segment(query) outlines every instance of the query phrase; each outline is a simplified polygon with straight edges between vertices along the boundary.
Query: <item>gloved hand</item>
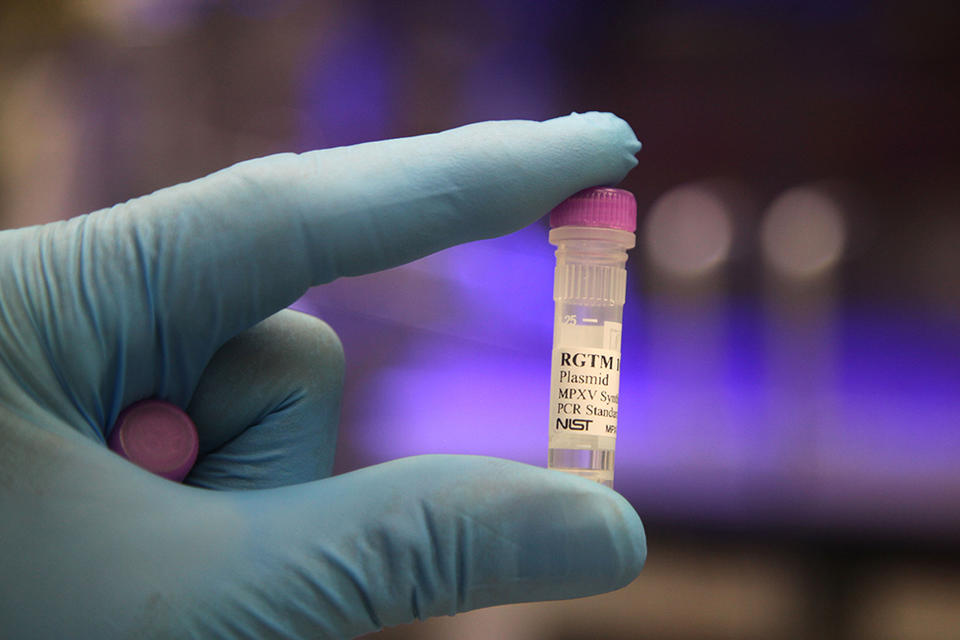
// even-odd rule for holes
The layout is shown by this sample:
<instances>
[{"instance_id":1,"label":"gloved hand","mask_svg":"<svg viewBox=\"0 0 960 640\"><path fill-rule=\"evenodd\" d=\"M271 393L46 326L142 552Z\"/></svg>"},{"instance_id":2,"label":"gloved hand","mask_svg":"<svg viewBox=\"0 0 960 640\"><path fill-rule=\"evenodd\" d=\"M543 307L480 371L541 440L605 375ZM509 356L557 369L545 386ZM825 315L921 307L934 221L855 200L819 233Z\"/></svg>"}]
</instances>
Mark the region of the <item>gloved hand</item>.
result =
<instances>
[{"instance_id":1,"label":"gloved hand","mask_svg":"<svg viewBox=\"0 0 960 640\"><path fill-rule=\"evenodd\" d=\"M645 560L645 537L637 514L617 493L580 478L508 461L471 456L427 456L403 459L330 478L344 368L342 350L332 330L319 320L283 309L314 284L391 267L461 242L505 234L529 224L571 193L592 185L617 183L634 164L639 145L627 124L610 114L588 113L539 122L517 121L475 124L443 133L245 162L195 181L62 223L0 232L0 638L286 638L349 637L387 625L502 603L576 597L619 588L634 578ZM186 408L199 428L201 456L184 486L153 476L110 452L103 445L120 410L152 395Z\"/></svg>"}]
</instances>

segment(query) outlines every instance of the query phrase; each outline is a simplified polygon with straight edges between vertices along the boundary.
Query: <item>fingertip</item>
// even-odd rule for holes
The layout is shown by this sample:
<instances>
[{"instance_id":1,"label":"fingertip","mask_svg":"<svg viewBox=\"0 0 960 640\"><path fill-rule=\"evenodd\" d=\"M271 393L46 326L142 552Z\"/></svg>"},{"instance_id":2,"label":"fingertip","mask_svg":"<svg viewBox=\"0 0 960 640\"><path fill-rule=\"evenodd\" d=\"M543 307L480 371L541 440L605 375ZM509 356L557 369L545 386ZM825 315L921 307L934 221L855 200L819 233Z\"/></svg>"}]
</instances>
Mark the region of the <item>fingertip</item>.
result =
<instances>
[{"instance_id":1,"label":"fingertip","mask_svg":"<svg viewBox=\"0 0 960 640\"><path fill-rule=\"evenodd\" d=\"M613 489L583 478L560 472L552 471L547 472L557 477L557 496L567 496L580 512L583 521L578 525L588 533L595 556L602 560L600 565L608 568L601 578L602 585L597 588L596 593L619 589L636 579L646 563L647 549L645 531L640 516L627 499ZM579 496L575 501L572 496Z\"/></svg>"},{"instance_id":2,"label":"fingertip","mask_svg":"<svg viewBox=\"0 0 960 640\"><path fill-rule=\"evenodd\" d=\"M615 162L608 166L611 172L603 184L617 184L632 169L637 165L636 155L643 146L626 120L612 113L604 111L589 111L582 113L575 112L549 120L544 123L566 129L591 145L604 150L610 160Z\"/></svg>"},{"instance_id":3,"label":"fingertip","mask_svg":"<svg viewBox=\"0 0 960 640\"><path fill-rule=\"evenodd\" d=\"M620 494L606 487L600 486L610 497L612 509L616 510L619 520L624 525L613 530L619 534L619 539L615 542L616 547L623 550L623 557L621 565L623 569L620 580L615 588L619 588L633 581L639 574L645 565L647 554L647 544L644 526L639 515L632 505Z\"/></svg>"},{"instance_id":4,"label":"fingertip","mask_svg":"<svg viewBox=\"0 0 960 640\"><path fill-rule=\"evenodd\" d=\"M608 136L611 142L621 144L635 154L642 146L630 124L624 119L611 112L595 111L582 112L576 112L553 119L557 121L565 120L576 126L582 126L593 130L600 134L604 134Z\"/></svg>"},{"instance_id":5,"label":"fingertip","mask_svg":"<svg viewBox=\"0 0 960 640\"><path fill-rule=\"evenodd\" d=\"M646 560L646 541L643 526L637 513L627 500L611 489L581 477L514 462L480 457L460 457L455 463L463 486L474 485L473 495L481 486L487 501L470 503L471 521L476 525L473 538L476 548L483 548L502 558L515 554L513 570L504 575L505 563L495 570L496 579L489 573L493 567L481 565L487 577L471 589L468 608L523 601L564 599L594 595L619 589L636 578ZM501 546L504 539L511 540L516 548L509 551Z\"/></svg>"}]
</instances>

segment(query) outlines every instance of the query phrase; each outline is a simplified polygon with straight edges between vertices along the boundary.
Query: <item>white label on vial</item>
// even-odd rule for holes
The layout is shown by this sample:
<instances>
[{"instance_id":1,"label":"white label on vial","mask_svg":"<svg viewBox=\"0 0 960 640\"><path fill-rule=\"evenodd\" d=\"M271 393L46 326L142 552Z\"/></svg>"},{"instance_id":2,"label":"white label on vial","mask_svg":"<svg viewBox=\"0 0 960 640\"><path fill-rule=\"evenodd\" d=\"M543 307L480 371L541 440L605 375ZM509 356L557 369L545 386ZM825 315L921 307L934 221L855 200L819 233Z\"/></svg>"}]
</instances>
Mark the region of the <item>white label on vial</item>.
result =
<instances>
[{"instance_id":1,"label":"white label on vial","mask_svg":"<svg viewBox=\"0 0 960 640\"><path fill-rule=\"evenodd\" d=\"M617 425L620 361L620 349L601 349L558 346L553 349L550 425L551 434L589 435L616 438ZM619 341L619 330L616 334Z\"/></svg>"}]
</instances>

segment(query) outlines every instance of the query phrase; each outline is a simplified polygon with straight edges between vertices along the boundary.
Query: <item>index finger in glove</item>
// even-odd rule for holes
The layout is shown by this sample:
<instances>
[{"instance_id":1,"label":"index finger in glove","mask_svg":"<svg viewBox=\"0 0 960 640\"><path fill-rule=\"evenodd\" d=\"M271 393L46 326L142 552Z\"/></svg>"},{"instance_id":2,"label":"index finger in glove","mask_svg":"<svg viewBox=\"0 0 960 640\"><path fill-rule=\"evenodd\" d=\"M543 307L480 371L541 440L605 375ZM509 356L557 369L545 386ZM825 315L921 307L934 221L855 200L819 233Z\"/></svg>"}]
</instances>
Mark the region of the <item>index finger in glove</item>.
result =
<instances>
[{"instance_id":1,"label":"index finger in glove","mask_svg":"<svg viewBox=\"0 0 960 640\"><path fill-rule=\"evenodd\" d=\"M26 265L21 280L26 292L51 291L56 295L55 329L46 329L45 346L62 365L57 378L71 385L70 394L80 403L109 397L109 406L87 409L108 423L124 405L153 394L185 407L200 374L214 352L227 340L297 299L307 288L339 277L385 269L462 242L505 234L533 222L570 194L592 185L617 183L635 164L639 144L627 123L611 114L587 112L542 122L512 121L473 124L442 133L304 153L277 155L238 164L215 174L64 223L22 231L36 236L33 242L10 238L15 266ZM91 345L97 345L97 362L90 362Z\"/></svg>"}]
</instances>

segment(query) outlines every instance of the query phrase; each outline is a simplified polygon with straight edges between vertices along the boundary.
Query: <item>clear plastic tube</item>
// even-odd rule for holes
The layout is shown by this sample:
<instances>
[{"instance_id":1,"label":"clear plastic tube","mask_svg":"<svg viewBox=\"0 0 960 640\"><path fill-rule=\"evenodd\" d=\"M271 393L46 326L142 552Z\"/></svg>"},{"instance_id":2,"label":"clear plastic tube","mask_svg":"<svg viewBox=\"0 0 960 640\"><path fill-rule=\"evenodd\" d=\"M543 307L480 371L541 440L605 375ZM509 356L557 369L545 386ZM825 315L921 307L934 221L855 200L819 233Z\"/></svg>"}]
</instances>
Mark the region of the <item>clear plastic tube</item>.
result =
<instances>
[{"instance_id":1,"label":"clear plastic tube","mask_svg":"<svg viewBox=\"0 0 960 640\"><path fill-rule=\"evenodd\" d=\"M557 225L552 216L555 227L549 234L549 241L557 246L554 288L555 312L552 364L548 467L582 476L612 487L619 404L619 382L621 363L622 312L626 288L626 250L636 245L633 230L597 226ZM632 223L635 228L635 204L630 193L613 189L603 189L628 196L632 209ZM583 222L580 218L572 217L573 222Z\"/></svg>"}]
</instances>

